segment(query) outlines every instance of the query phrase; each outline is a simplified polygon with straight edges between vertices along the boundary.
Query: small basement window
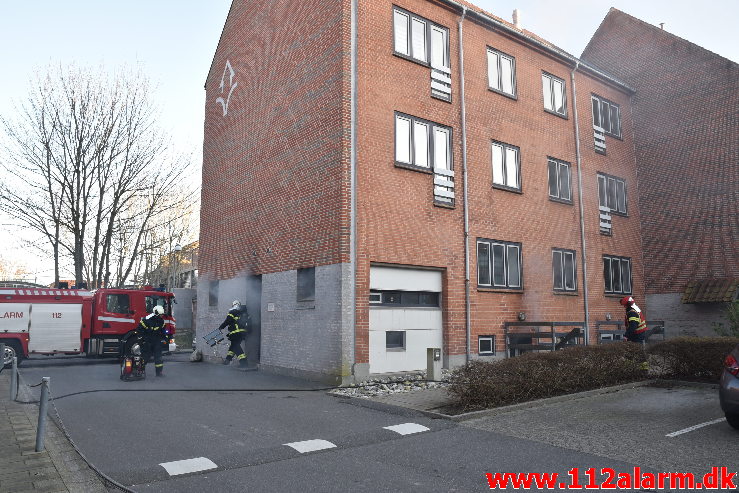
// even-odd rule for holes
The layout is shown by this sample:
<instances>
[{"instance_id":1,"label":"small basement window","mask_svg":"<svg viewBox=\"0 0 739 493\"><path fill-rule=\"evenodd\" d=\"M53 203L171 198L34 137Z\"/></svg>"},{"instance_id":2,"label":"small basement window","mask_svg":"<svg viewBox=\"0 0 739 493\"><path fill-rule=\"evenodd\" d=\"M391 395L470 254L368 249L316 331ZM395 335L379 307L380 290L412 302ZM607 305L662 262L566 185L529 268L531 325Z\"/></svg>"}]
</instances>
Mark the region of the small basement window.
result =
<instances>
[{"instance_id":1,"label":"small basement window","mask_svg":"<svg viewBox=\"0 0 739 493\"><path fill-rule=\"evenodd\" d=\"M386 349L389 351L404 351L406 348L406 331L386 331Z\"/></svg>"},{"instance_id":2,"label":"small basement window","mask_svg":"<svg viewBox=\"0 0 739 493\"><path fill-rule=\"evenodd\" d=\"M495 335L482 335L478 337L478 354L481 356L493 356L495 353Z\"/></svg>"}]
</instances>

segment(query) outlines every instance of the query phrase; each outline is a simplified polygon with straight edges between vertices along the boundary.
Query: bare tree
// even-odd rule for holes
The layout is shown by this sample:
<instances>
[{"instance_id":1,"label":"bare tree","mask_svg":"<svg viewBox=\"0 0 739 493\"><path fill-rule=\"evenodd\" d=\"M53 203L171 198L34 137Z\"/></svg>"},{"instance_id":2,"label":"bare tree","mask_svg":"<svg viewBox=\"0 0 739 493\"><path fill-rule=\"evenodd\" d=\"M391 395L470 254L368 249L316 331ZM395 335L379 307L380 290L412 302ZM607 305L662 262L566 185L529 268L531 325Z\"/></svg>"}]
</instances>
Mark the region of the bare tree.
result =
<instances>
[{"instance_id":1,"label":"bare tree","mask_svg":"<svg viewBox=\"0 0 739 493\"><path fill-rule=\"evenodd\" d=\"M156 124L157 114L150 98L148 80L139 73L120 71L109 78L104 72L71 67L54 70L37 79L19 117L11 121L2 118L7 143L2 164L10 176L15 176L29 184L24 188L15 183L1 183L0 188L0 208L25 227L42 234L54 253L55 281L59 279L59 259L62 254L71 259L77 284L86 281L93 287L125 284L141 257L147 253L146 237L153 224L166 214L169 208L186 204L172 204L171 197L180 197L182 201L193 201L194 191L185 189L182 178L190 169L190 161L173 152L164 134Z\"/></svg>"}]
</instances>

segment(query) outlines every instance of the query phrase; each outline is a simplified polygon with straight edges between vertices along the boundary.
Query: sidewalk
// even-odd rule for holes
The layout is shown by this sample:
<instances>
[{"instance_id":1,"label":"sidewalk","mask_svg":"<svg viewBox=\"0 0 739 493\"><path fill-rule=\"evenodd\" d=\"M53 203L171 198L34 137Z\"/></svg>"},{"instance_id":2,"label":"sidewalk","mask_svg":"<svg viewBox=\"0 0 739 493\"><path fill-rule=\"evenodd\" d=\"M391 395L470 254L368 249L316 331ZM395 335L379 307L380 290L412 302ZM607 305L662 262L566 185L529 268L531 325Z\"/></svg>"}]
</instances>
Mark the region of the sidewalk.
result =
<instances>
[{"instance_id":1,"label":"sidewalk","mask_svg":"<svg viewBox=\"0 0 739 493\"><path fill-rule=\"evenodd\" d=\"M37 404L22 404L9 400L10 370L5 368L0 375L0 493L21 493L25 492L46 493L68 492L73 493L97 493L109 491L94 472L74 449L70 443L51 418L47 419L45 442L45 451L35 452L36 431L39 409ZM20 393L21 400L26 400Z\"/></svg>"}]
</instances>

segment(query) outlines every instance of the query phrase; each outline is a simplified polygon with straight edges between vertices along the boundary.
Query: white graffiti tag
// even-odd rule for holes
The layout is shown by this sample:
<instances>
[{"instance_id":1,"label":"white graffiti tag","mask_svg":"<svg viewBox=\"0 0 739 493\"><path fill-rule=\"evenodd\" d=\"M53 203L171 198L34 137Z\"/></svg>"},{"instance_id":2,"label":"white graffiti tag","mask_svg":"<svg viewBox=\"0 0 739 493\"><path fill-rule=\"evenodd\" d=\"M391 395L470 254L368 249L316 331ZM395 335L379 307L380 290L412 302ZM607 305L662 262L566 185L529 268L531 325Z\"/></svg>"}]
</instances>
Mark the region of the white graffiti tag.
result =
<instances>
[{"instance_id":1,"label":"white graffiti tag","mask_svg":"<svg viewBox=\"0 0 739 493\"><path fill-rule=\"evenodd\" d=\"M238 83L234 81L235 73L229 61L227 60L221 80L220 85L221 95L223 95L225 90L226 75L229 74L229 78L228 83L230 88L227 95L225 100L223 96L219 97L214 101L222 105L224 118L227 115L230 98L235 88L237 87Z\"/></svg>"}]
</instances>

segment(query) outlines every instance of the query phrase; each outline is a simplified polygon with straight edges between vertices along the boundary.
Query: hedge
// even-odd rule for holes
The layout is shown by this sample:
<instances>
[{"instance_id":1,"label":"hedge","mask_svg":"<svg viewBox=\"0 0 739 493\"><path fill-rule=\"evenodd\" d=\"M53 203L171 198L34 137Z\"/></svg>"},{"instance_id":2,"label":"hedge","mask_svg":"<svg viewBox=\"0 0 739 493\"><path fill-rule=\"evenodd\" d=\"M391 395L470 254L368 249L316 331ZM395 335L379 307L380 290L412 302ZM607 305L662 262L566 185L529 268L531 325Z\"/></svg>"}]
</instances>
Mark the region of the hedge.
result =
<instances>
[{"instance_id":1,"label":"hedge","mask_svg":"<svg viewBox=\"0 0 739 493\"><path fill-rule=\"evenodd\" d=\"M739 338L678 338L646 346L646 350L641 345L623 342L594 346L576 346L553 352L527 353L517 357L490 361L474 361L453 371L450 377L449 391L453 399L453 407L459 412L496 407L653 378L663 378L717 381L721 373L725 356L739 343Z\"/></svg>"}]
</instances>

